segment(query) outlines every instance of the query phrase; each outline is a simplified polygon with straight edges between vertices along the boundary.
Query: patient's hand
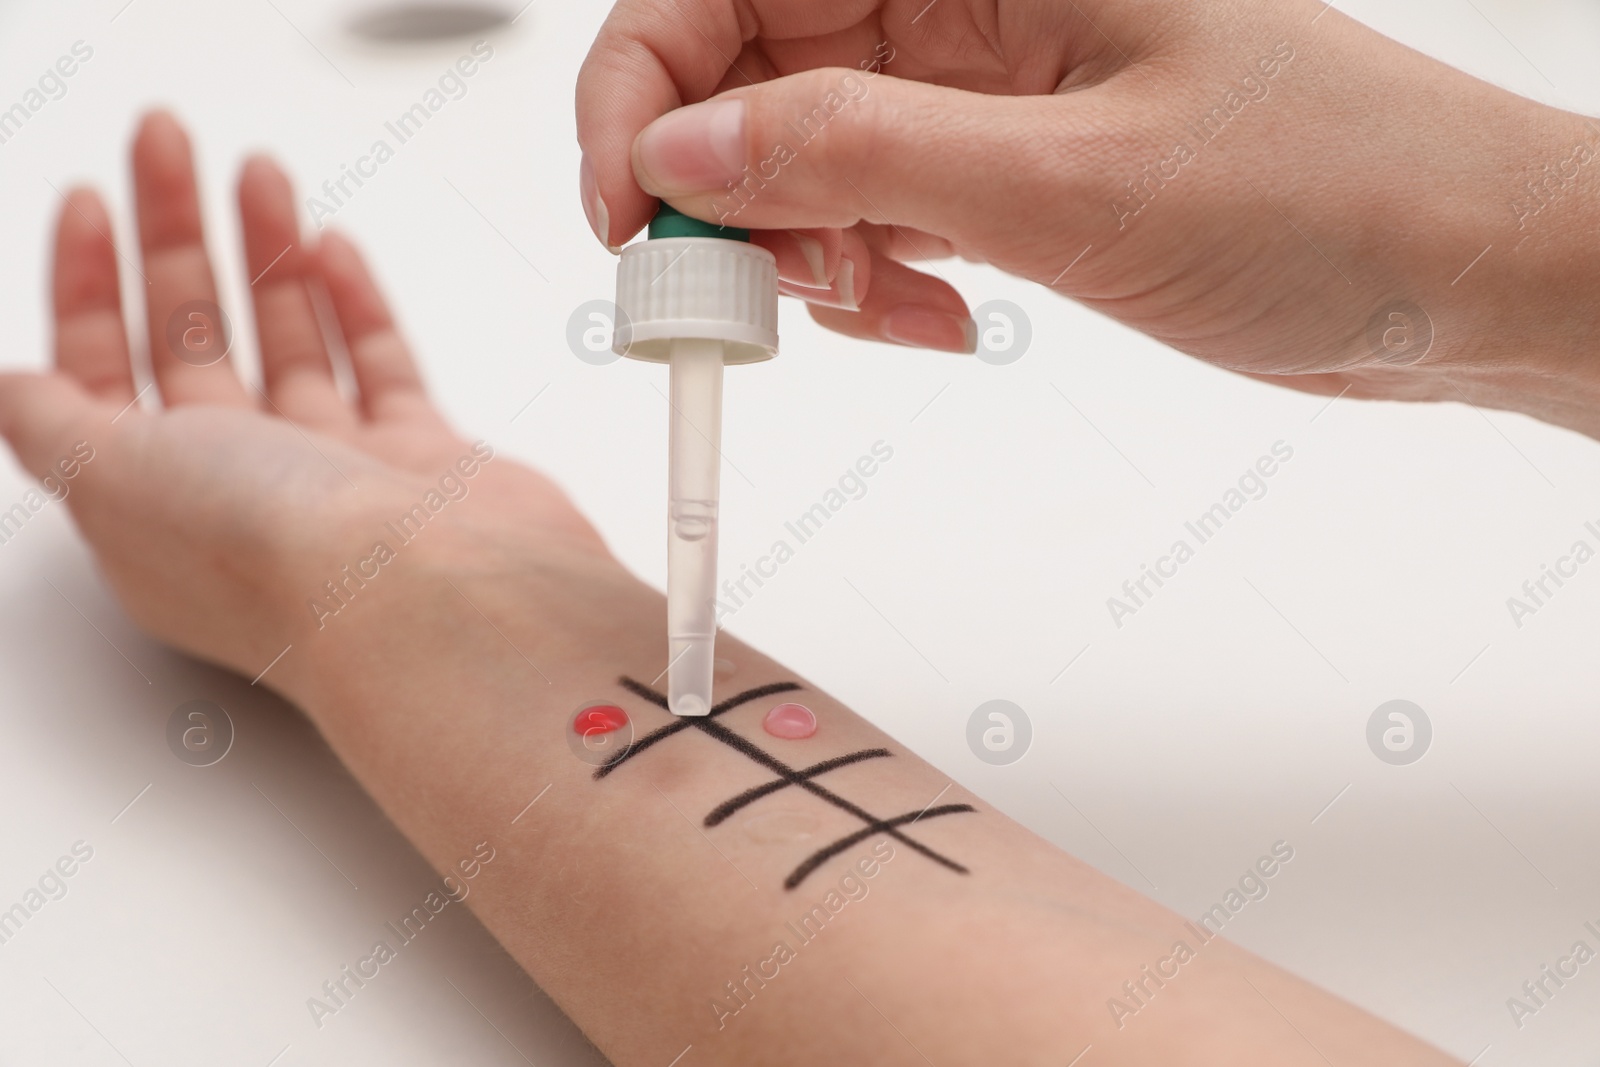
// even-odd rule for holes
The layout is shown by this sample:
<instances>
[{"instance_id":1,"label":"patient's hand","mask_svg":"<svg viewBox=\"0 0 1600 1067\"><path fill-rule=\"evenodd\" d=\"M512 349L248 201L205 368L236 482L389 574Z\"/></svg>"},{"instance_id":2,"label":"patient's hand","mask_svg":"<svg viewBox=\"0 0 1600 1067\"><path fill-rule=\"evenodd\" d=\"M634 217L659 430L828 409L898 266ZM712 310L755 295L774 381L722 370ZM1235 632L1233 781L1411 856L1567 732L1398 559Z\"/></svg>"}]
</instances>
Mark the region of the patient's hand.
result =
<instances>
[{"instance_id":1,"label":"patient's hand","mask_svg":"<svg viewBox=\"0 0 1600 1067\"><path fill-rule=\"evenodd\" d=\"M132 150L140 245L137 259L147 312L152 383L140 395L119 297L118 260L105 207L93 191L77 190L68 195L57 229L53 286L56 370L50 374L0 374L0 430L30 470L43 477L84 441L93 454L64 485L68 504L126 609L144 629L188 651L253 675L283 648L286 611L310 618L305 600L352 559L338 546L405 513L473 450L430 404L409 352L372 277L350 241L331 233L312 248L301 243L289 180L264 157L246 162L237 191L265 385L243 382L223 350L213 311L216 291L204 241L187 136L171 116L158 112L143 121ZM452 518L513 525L529 540L604 555L598 536L553 482L505 458L478 468ZM354 396L340 390L310 294L325 286L354 373Z\"/></svg>"}]
</instances>

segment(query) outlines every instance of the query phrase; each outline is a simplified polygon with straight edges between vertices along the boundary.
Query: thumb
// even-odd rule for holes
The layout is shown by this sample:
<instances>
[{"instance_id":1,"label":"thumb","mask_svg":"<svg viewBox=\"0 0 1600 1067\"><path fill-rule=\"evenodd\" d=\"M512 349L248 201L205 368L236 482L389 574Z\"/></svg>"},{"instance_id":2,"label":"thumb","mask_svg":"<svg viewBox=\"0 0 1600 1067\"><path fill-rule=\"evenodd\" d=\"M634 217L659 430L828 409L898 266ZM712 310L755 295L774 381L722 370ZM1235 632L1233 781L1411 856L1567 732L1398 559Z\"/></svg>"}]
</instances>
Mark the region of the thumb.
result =
<instances>
[{"instance_id":1,"label":"thumb","mask_svg":"<svg viewBox=\"0 0 1600 1067\"><path fill-rule=\"evenodd\" d=\"M1103 184L1091 173L1092 91L1056 96L994 96L848 69L822 68L739 89L671 111L645 127L633 144L633 167L640 186L683 211L720 224L749 228L848 227L861 220L905 226L948 238L964 249L1008 251L1017 240L1062 239L1069 233L1040 233L1042 219L1057 230L1088 226L1088 212L1104 206Z\"/></svg>"},{"instance_id":2,"label":"thumb","mask_svg":"<svg viewBox=\"0 0 1600 1067\"><path fill-rule=\"evenodd\" d=\"M107 434L111 431L108 406L97 402L75 382L59 374L0 373L0 434L10 445L24 468L37 477L43 478L61 470L61 465L84 461L95 445L90 427L104 421ZM94 416L103 410L107 412L106 420L95 420Z\"/></svg>"}]
</instances>

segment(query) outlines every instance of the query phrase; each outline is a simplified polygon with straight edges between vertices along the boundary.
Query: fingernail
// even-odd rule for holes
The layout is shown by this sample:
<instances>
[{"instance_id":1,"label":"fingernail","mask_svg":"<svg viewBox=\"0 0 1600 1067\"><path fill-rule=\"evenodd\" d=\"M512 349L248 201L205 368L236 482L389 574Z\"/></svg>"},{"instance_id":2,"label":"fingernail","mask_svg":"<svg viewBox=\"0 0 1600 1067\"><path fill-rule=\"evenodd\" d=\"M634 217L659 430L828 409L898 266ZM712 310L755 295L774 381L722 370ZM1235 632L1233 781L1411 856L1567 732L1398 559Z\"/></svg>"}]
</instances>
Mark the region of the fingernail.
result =
<instances>
[{"instance_id":1,"label":"fingernail","mask_svg":"<svg viewBox=\"0 0 1600 1067\"><path fill-rule=\"evenodd\" d=\"M854 282L855 262L846 255L841 261L834 285L836 296L841 307L853 311L859 310L859 302L856 295Z\"/></svg>"},{"instance_id":2,"label":"fingernail","mask_svg":"<svg viewBox=\"0 0 1600 1067\"><path fill-rule=\"evenodd\" d=\"M841 259L833 284L819 288L809 287L780 277L778 284L780 292L812 304L843 309L849 311L859 311L859 305L855 292L854 276L855 270L854 262L847 257Z\"/></svg>"},{"instance_id":3,"label":"fingernail","mask_svg":"<svg viewBox=\"0 0 1600 1067\"><path fill-rule=\"evenodd\" d=\"M635 146L635 161L641 184L658 196L719 190L742 173L745 163L745 103L740 99L723 99L684 106L657 119L640 134Z\"/></svg>"},{"instance_id":4,"label":"fingernail","mask_svg":"<svg viewBox=\"0 0 1600 1067\"><path fill-rule=\"evenodd\" d=\"M599 192L592 165L588 157L584 154L580 163L580 191L582 206L591 229L601 244L614 254L620 254L620 247L609 244L609 213L605 203Z\"/></svg>"},{"instance_id":5,"label":"fingernail","mask_svg":"<svg viewBox=\"0 0 1600 1067\"><path fill-rule=\"evenodd\" d=\"M804 260L811 273L813 287L821 289L828 286L823 245L817 239L794 230L786 230L786 234L795 241Z\"/></svg>"},{"instance_id":6,"label":"fingernail","mask_svg":"<svg viewBox=\"0 0 1600 1067\"><path fill-rule=\"evenodd\" d=\"M880 329L885 339L905 345L968 354L976 352L977 331L975 322L969 317L953 315L921 305L900 305L887 312L881 320Z\"/></svg>"},{"instance_id":7,"label":"fingernail","mask_svg":"<svg viewBox=\"0 0 1600 1067\"><path fill-rule=\"evenodd\" d=\"M775 230L764 233L764 242L776 257L779 279L798 286L819 290L826 289L829 284L826 271L825 252L820 241L797 230Z\"/></svg>"}]
</instances>

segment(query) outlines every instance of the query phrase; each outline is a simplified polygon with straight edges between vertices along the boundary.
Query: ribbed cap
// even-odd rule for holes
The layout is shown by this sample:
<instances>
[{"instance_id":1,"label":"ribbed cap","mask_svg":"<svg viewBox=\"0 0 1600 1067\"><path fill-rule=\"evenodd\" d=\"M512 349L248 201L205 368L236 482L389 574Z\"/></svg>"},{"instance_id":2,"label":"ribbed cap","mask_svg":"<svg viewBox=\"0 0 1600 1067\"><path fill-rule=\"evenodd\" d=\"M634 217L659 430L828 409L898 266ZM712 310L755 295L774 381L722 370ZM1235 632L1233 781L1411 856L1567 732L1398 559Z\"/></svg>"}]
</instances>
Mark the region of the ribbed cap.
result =
<instances>
[{"instance_id":1,"label":"ribbed cap","mask_svg":"<svg viewBox=\"0 0 1600 1067\"><path fill-rule=\"evenodd\" d=\"M652 239L626 246L618 263L616 304L619 308L612 349L620 355L655 362L668 361L671 341L682 337L724 341L726 364L755 362L771 358L777 353L777 275L774 255L757 245L719 237L689 236Z\"/></svg>"}]
</instances>

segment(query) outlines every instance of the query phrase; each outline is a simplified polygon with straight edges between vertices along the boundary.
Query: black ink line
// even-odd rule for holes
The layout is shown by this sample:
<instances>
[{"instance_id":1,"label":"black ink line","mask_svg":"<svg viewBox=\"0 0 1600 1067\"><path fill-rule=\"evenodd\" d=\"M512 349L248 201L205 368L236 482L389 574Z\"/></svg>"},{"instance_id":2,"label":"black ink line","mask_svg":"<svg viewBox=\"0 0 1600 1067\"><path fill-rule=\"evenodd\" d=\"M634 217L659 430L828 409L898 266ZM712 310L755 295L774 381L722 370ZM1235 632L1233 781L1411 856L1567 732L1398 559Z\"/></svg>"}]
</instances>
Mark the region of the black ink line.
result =
<instances>
[{"instance_id":1,"label":"black ink line","mask_svg":"<svg viewBox=\"0 0 1600 1067\"><path fill-rule=\"evenodd\" d=\"M794 784L785 778L755 787L723 803L706 816L703 824L707 827L714 827L750 803ZM892 755L888 749L879 748L860 751L826 760L796 772L800 778L811 778L841 767L873 758L888 757Z\"/></svg>"},{"instance_id":2,"label":"black ink line","mask_svg":"<svg viewBox=\"0 0 1600 1067\"><path fill-rule=\"evenodd\" d=\"M722 715L747 702L778 693L798 690L803 687L791 682L769 684L742 692L715 705L706 716L684 717L643 737L633 741L619 753L599 766L592 776L596 779L604 778L624 762L645 749L674 734L696 726L699 721ZM665 696L624 675L618 683L635 695L666 710L670 710Z\"/></svg>"},{"instance_id":3,"label":"black ink line","mask_svg":"<svg viewBox=\"0 0 1600 1067\"><path fill-rule=\"evenodd\" d=\"M705 717L713 717L721 715L755 699L783 692L797 691L803 687L793 682L776 682L757 687L741 692L714 705ZM632 679L625 676L618 680L623 687L663 709L670 710L667 697Z\"/></svg>"},{"instance_id":4,"label":"black ink line","mask_svg":"<svg viewBox=\"0 0 1600 1067\"><path fill-rule=\"evenodd\" d=\"M917 821L922 818L935 817L942 815L977 811L972 805L961 803L931 808L918 812L911 812L886 820L879 820L857 832L843 837L815 853L795 869L785 880L785 888L792 890L826 861L879 832L899 837L894 828L900 825ZM959 873L969 873L968 868L935 853L929 853L933 858Z\"/></svg>"},{"instance_id":5,"label":"black ink line","mask_svg":"<svg viewBox=\"0 0 1600 1067\"><path fill-rule=\"evenodd\" d=\"M803 688L796 683L789 682L772 683L745 691L714 705L706 717L714 717L722 714L750 701L766 696L784 692L797 691Z\"/></svg>"},{"instance_id":6,"label":"black ink line","mask_svg":"<svg viewBox=\"0 0 1600 1067\"><path fill-rule=\"evenodd\" d=\"M640 738L595 771L594 778L601 778L638 752L684 729L697 728L780 776L778 782L768 784L772 790L793 784L861 820L867 828L825 848L792 872L784 887L791 890L820 864L858 841L882 833L957 873L969 873L967 868L903 833L898 827L929 814L937 815L977 811L972 805L960 804L925 809L919 813L883 820L815 782L812 775L789 766L750 741L714 721L715 717L760 697L802 688L794 683L774 683L741 693L715 706L707 716L685 717ZM641 698L670 711L665 696L624 675L618 683ZM740 795L720 807L742 800L746 804L756 797ZM869 758L857 752L854 757Z\"/></svg>"},{"instance_id":7,"label":"black ink line","mask_svg":"<svg viewBox=\"0 0 1600 1067\"><path fill-rule=\"evenodd\" d=\"M629 677L625 676L619 678L619 683L626 689L638 696L669 711L668 699L664 695L657 692Z\"/></svg>"},{"instance_id":8,"label":"black ink line","mask_svg":"<svg viewBox=\"0 0 1600 1067\"><path fill-rule=\"evenodd\" d=\"M790 783L808 791L870 825L880 823L879 819L857 805L809 779L802 778L797 771L764 751L753 743L716 722L700 721L696 725L719 740L777 774ZM967 869L890 826L882 832L935 861L962 873Z\"/></svg>"}]
</instances>

